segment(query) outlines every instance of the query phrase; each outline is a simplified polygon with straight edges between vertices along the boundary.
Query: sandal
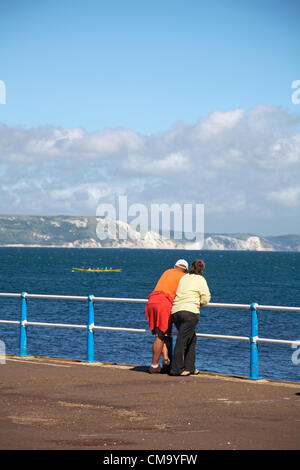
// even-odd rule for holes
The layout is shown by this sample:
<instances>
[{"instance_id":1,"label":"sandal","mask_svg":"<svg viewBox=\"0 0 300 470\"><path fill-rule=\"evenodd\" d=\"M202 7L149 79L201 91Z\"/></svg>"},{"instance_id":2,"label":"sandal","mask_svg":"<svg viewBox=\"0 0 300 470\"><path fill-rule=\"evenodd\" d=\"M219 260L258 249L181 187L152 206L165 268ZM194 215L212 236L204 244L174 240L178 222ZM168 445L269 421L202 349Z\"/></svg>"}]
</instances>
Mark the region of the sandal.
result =
<instances>
[{"instance_id":1,"label":"sandal","mask_svg":"<svg viewBox=\"0 0 300 470\"><path fill-rule=\"evenodd\" d=\"M191 372L186 370L185 370L178 375L183 376L187 376L191 375Z\"/></svg>"},{"instance_id":2,"label":"sandal","mask_svg":"<svg viewBox=\"0 0 300 470\"><path fill-rule=\"evenodd\" d=\"M191 375L199 375L200 373L200 371L198 370L193 370L195 371L191 372Z\"/></svg>"}]
</instances>

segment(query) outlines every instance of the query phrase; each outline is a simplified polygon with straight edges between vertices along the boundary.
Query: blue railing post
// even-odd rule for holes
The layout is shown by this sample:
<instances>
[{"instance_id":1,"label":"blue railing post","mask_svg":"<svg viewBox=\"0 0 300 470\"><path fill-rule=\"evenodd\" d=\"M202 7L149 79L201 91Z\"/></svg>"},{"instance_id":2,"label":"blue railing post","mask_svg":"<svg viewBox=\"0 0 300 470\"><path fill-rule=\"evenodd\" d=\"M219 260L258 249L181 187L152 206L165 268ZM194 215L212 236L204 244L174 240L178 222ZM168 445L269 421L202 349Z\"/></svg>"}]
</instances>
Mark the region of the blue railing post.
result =
<instances>
[{"instance_id":1,"label":"blue railing post","mask_svg":"<svg viewBox=\"0 0 300 470\"><path fill-rule=\"evenodd\" d=\"M87 339L87 362L94 362L94 307L93 300L94 296L89 294L88 299L89 305L88 318Z\"/></svg>"},{"instance_id":2,"label":"blue railing post","mask_svg":"<svg viewBox=\"0 0 300 470\"><path fill-rule=\"evenodd\" d=\"M26 325L27 319L27 307L26 292L22 292L21 295L21 312L20 331L19 352L20 357L21 356L27 356L27 329Z\"/></svg>"},{"instance_id":3,"label":"blue railing post","mask_svg":"<svg viewBox=\"0 0 300 470\"><path fill-rule=\"evenodd\" d=\"M258 320L257 313L256 309L257 305L256 303L252 303L250 307L251 311L251 325L250 348L250 379L258 379L259 366L258 349L256 340L258 336Z\"/></svg>"}]
</instances>

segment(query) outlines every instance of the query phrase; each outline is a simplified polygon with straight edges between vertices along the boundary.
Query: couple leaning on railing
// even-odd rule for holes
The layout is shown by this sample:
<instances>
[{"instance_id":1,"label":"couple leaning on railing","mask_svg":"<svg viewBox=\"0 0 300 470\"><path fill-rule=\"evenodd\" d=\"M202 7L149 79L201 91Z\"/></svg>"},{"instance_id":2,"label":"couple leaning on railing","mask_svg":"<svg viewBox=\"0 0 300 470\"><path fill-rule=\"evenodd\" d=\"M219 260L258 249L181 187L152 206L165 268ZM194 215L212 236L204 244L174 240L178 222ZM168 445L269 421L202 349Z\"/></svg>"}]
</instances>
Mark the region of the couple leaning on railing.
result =
<instances>
[{"instance_id":1,"label":"couple leaning on railing","mask_svg":"<svg viewBox=\"0 0 300 470\"><path fill-rule=\"evenodd\" d=\"M186 260L180 259L175 264L173 268L167 270L162 274L149 298L145 308L145 312L151 332L155 336L152 353L152 363L149 369L149 373L158 373L165 372L177 376L198 375L199 371L195 369L195 355L196 337L195 330L200 317L200 309L202 305L207 305L211 297L207 282L202 275L205 267L204 261L200 259L194 260L188 272L188 264ZM168 344L173 322L178 332L171 365L168 353ZM162 354L163 360L163 366L158 365Z\"/></svg>"}]
</instances>

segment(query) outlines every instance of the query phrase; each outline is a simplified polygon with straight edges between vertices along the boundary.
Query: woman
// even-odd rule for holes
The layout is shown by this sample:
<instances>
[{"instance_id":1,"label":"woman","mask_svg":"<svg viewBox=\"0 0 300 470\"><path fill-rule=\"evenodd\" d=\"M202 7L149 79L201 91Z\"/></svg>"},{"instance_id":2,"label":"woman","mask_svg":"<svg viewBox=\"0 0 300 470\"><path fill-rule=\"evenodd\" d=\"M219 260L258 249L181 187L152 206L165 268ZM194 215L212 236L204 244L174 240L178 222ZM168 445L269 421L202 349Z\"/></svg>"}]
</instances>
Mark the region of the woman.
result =
<instances>
[{"instance_id":1,"label":"woman","mask_svg":"<svg viewBox=\"0 0 300 470\"><path fill-rule=\"evenodd\" d=\"M195 370L195 354L196 338L195 329L200 317L200 310L201 306L205 305L210 301L211 295L206 280L202 275L205 265L204 260L198 259L192 263L188 274L180 279L171 312L173 322L178 330L178 334L174 351L170 375L179 375L184 376L192 374L195 375L199 374L199 371Z\"/></svg>"}]
</instances>

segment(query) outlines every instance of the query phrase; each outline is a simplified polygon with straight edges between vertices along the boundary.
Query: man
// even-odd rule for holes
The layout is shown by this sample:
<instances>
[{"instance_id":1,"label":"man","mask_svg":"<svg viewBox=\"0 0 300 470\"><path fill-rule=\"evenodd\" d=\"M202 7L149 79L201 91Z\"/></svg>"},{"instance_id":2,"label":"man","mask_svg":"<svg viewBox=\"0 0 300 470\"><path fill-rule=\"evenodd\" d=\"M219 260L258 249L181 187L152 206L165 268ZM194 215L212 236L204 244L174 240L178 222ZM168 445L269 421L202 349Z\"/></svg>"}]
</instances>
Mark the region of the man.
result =
<instances>
[{"instance_id":1,"label":"man","mask_svg":"<svg viewBox=\"0 0 300 470\"><path fill-rule=\"evenodd\" d=\"M174 298L175 298L177 287L180 280L186 273L188 269L188 264L184 259L179 259L175 264L173 268L165 271L160 278L155 287L154 291L150 294L145 308L145 312L149 325L150 329L155 336L153 347L152 363L149 369L149 373L154 373L167 372L169 368L170 364L167 345L168 337L171 331L171 310ZM163 368L162 370L159 364L159 360L162 353L163 357Z\"/></svg>"}]
</instances>

